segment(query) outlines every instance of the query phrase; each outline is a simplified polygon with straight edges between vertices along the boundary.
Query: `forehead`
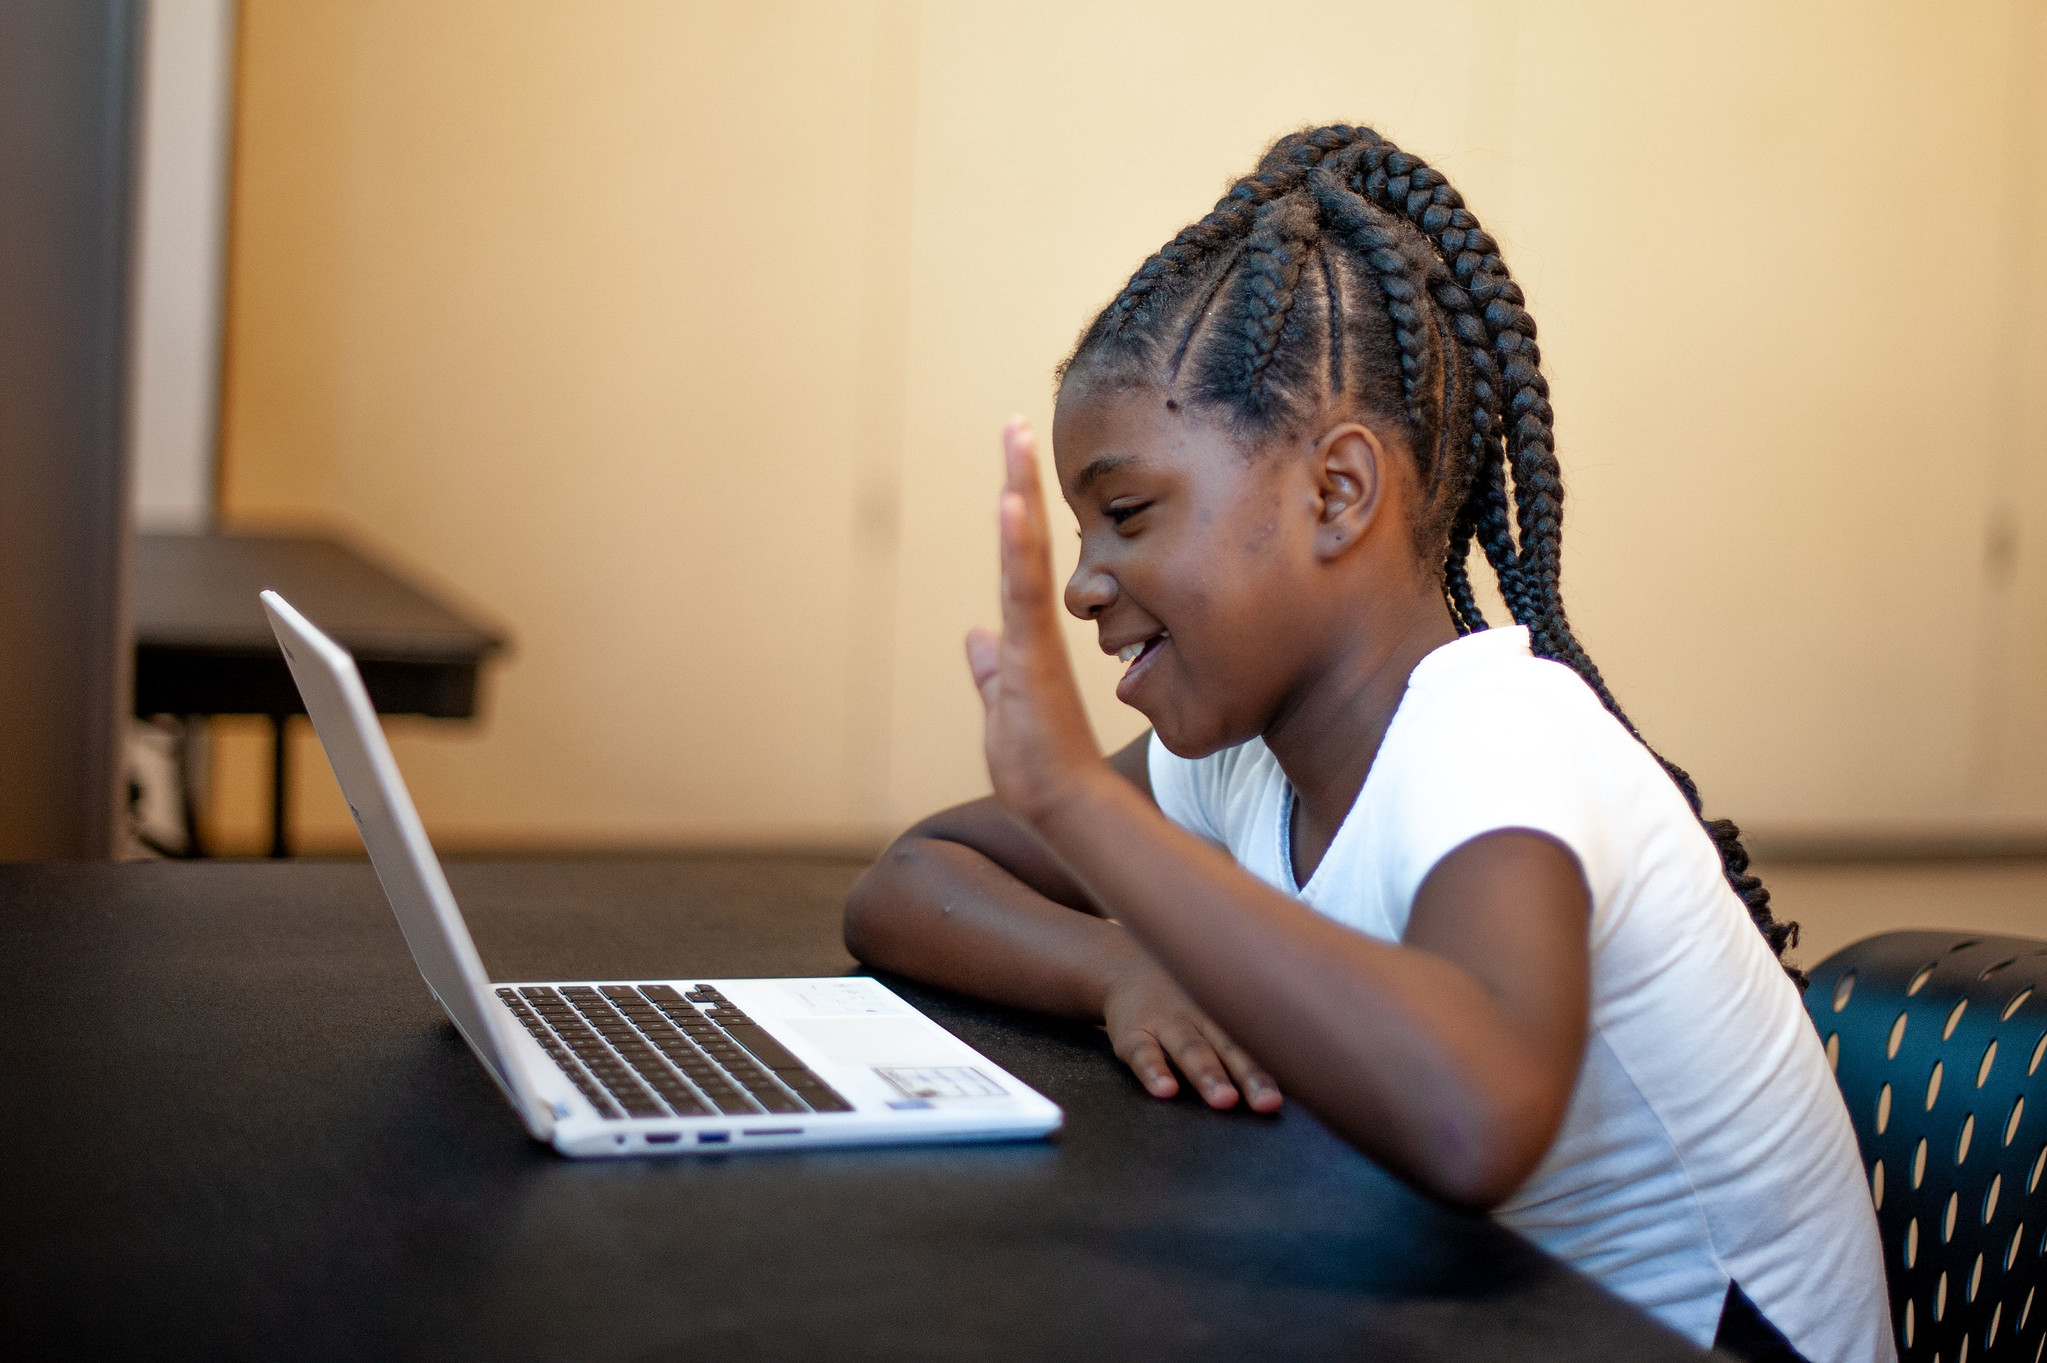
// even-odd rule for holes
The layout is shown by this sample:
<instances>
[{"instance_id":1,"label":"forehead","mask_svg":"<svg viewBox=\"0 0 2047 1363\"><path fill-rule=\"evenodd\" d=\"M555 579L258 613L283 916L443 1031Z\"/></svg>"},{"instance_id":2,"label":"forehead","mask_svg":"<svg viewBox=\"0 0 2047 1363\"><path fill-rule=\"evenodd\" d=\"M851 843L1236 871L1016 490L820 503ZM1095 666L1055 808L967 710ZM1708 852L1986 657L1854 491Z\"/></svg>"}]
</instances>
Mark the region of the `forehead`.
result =
<instances>
[{"instance_id":1,"label":"forehead","mask_svg":"<svg viewBox=\"0 0 2047 1363\"><path fill-rule=\"evenodd\" d=\"M1169 408L1167 395L1152 389L1127 389L1104 393L1061 393L1053 422L1054 460L1061 489L1070 501L1105 476L1120 471L1192 472L1203 468L1241 470L1249 453L1246 442L1221 423L1196 416L1177 403Z\"/></svg>"}]
</instances>

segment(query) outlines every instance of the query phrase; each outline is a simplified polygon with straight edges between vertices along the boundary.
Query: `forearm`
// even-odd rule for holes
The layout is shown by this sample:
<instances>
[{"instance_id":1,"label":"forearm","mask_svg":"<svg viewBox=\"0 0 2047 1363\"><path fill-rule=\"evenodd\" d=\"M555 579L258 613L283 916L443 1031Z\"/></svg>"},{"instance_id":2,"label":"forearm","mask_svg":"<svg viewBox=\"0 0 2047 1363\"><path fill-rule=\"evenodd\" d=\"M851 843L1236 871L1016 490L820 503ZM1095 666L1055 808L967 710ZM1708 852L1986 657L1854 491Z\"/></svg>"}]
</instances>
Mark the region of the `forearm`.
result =
<instances>
[{"instance_id":1,"label":"forearm","mask_svg":"<svg viewBox=\"0 0 2047 1363\"><path fill-rule=\"evenodd\" d=\"M843 928L849 952L870 965L998 1003L1090 1021L1101 1021L1103 999L1111 984L1143 952L1120 926L1049 899L979 851L961 843L912 833L896 841L856 884L847 901Z\"/></svg>"},{"instance_id":2,"label":"forearm","mask_svg":"<svg viewBox=\"0 0 2047 1363\"><path fill-rule=\"evenodd\" d=\"M1088 780L1078 793L1039 819L1037 830L1101 903L1108 906L1205 1011L1270 1068L1277 1079L1341 1135L1415 1184L1456 1203L1489 1206L1518 1183L1549 1143L1555 1120L1527 1052L1487 991L1469 974L1442 958L1371 939L1333 923L1246 873L1223 852L1175 827L1147 803L1128 799L1113 780Z\"/></svg>"}]
</instances>

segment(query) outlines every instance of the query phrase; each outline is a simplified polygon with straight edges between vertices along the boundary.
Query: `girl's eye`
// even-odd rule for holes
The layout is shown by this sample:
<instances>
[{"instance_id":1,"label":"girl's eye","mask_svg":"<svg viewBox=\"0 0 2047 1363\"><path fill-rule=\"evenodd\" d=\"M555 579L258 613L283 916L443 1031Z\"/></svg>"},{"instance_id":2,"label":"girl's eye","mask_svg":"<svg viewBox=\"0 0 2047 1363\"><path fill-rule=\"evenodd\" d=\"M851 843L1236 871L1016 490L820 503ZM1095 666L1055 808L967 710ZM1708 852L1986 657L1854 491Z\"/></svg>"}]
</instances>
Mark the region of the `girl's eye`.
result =
<instances>
[{"instance_id":1,"label":"girl's eye","mask_svg":"<svg viewBox=\"0 0 2047 1363\"><path fill-rule=\"evenodd\" d=\"M1121 505L1113 505L1106 509L1105 514L1118 528L1122 527L1132 518L1147 508L1150 504L1146 502Z\"/></svg>"}]
</instances>

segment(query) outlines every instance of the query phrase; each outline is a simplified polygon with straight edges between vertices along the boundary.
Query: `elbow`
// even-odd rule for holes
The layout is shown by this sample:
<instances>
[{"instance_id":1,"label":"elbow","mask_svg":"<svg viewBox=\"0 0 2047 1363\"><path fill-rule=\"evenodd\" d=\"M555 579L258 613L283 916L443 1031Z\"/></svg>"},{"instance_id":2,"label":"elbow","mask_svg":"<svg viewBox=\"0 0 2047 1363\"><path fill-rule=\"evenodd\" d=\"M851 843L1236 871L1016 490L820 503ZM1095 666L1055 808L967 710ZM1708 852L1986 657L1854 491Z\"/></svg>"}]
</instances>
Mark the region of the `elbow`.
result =
<instances>
[{"instance_id":1,"label":"elbow","mask_svg":"<svg viewBox=\"0 0 2047 1363\"><path fill-rule=\"evenodd\" d=\"M902 880L919 855L912 835L907 834L888 847L877 860L864 871L849 890L842 909L842 940L848 952L863 964L885 967L892 906L899 902Z\"/></svg>"},{"instance_id":2,"label":"elbow","mask_svg":"<svg viewBox=\"0 0 2047 1363\"><path fill-rule=\"evenodd\" d=\"M880 898L873 883L880 862L865 871L849 890L842 911L842 939L847 952L864 964L873 964L871 958L877 938Z\"/></svg>"},{"instance_id":3,"label":"elbow","mask_svg":"<svg viewBox=\"0 0 2047 1363\"><path fill-rule=\"evenodd\" d=\"M1455 1161L1443 1161L1429 1171L1424 1190L1445 1204L1476 1213L1489 1213L1508 1199L1532 1171L1533 1164L1495 1156Z\"/></svg>"},{"instance_id":4,"label":"elbow","mask_svg":"<svg viewBox=\"0 0 2047 1363\"><path fill-rule=\"evenodd\" d=\"M1554 1140L1562 1113L1533 1094L1498 1094L1470 1104L1463 1113L1441 1124L1428 1141L1418 1180L1425 1192L1445 1203L1472 1212L1489 1213L1510 1198L1532 1174Z\"/></svg>"}]
</instances>

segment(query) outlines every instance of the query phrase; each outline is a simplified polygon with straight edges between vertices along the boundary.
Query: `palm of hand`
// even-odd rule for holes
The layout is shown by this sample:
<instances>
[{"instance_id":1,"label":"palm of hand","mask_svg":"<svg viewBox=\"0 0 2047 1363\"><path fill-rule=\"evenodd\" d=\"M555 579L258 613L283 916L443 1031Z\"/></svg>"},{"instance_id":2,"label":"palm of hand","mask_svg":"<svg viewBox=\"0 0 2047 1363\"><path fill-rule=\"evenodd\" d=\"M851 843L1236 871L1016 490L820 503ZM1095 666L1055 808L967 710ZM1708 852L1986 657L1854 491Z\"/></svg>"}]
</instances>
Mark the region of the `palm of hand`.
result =
<instances>
[{"instance_id":1,"label":"palm of hand","mask_svg":"<svg viewBox=\"0 0 2047 1363\"><path fill-rule=\"evenodd\" d=\"M1013 418L1004 429L1005 487L1000 503L1002 630L973 629L967 637L968 663L985 708L984 748L995 793L1003 805L1028 823L1040 824L1082 787L1091 776L1108 771L1085 714L1057 616L1046 507L1038 475L1035 437L1021 418Z\"/></svg>"}]
</instances>

